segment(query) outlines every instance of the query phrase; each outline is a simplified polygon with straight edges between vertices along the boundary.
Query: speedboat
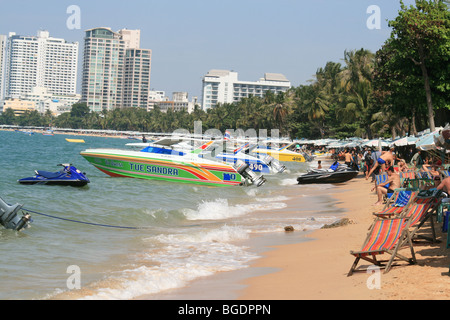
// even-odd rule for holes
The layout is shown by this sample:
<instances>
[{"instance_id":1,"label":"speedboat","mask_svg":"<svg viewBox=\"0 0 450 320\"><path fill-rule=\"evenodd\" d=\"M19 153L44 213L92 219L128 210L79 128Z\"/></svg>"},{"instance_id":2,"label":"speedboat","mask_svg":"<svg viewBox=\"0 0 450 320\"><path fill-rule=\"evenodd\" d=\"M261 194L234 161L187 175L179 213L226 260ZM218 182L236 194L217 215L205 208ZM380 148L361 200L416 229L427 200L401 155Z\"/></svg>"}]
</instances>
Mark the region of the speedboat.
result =
<instances>
[{"instance_id":1,"label":"speedboat","mask_svg":"<svg viewBox=\"0 0 450 320\"><path fill-rule=\"evenodd\" d=\"M205 185L221 186L244 185L252 184L259 187L266 182L265 178L251 171L248 164L242 161L232 164L199 156L199 154L215 141L209 141L192 150L175 148L174 145L180 142L181 139L167 138L153 142L140 150L112 149L87 149L80 153L84 158L99 170L113 177L126 177L184 182Z\"/></svg>"},{"instance_id":2,"label":"speedboat","mask_svg":"<svg viewBox=\"0 0 450 320\"><path fill-rule=\"evenodd\" d=\"M329 169L313 169L302 175L297 178L298 184L304 184L327 183L340 183L348 181L354 178L358 175L358 169L356 168L349 167L340 163L336 161L331 165Z\"/></svg>"},{"instance_id":3,"label":"speedboat","mask_svg":"<svg viewBox=\"0 0 450 320\"><path fill-rule=\"evenodd\" d=\"M264 155L250 154L256 145L252 147L249 143L243 145L232 151L226 152L222 152L214 156L218 159L228 163L235 164L238 160L243 161L248 164L250 169L255 172L262 173L281 173L285 171L286 167L280 163L280 162L269 155Z\"/></svg>"},{"instance_id":4,"label":"speedboat","mask_svg":"<svg viewBox=\"0 0 450 320\"><path fill-rule=\"evenodd\" d=\"M312 157L311 157L305 153L298 151L300 152L294 151L296 142L286 141L265 141L266 146L255 148L252 152L256 154L263 155L269 155L281 162L303 162L312 161ZM282 143L281 147L277 146Z\"/></svg>"},{"instance_id":5,"label":"speedboat","mask_svg":"<svg viewBox=\"0 0 450 320\"><path fill-rule=\"evenodd\" d=\"M75 167L70 164L61 164L57 165L63 167L60 171L54 172L35 170L35 176L20 179L18 182L22 184L38 184L59 185L80 186L84 186L90 182L86 175L79 170Z\"/></svg>"}]
</instances>

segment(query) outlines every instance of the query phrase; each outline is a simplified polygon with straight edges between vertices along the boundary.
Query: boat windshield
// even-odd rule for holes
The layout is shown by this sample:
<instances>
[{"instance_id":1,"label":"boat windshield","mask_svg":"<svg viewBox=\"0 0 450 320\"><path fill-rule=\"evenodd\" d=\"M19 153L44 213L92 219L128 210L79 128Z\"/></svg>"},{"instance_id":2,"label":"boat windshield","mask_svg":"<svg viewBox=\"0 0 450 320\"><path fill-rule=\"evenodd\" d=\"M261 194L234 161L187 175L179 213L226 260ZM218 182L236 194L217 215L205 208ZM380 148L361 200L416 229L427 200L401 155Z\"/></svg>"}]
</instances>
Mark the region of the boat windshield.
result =
<instances>
[{"instance_id":1,"label":"boat windshield","mask_svg":"<svg viewBox=\"0 0 450 320\"><path fill-rule=\"evenodd\" d=\"M171 149L167 149L159 147L152 146L148 146L141 150L141 152L145 152L159 154L177 155L182 156L184 155L184 153L180 151L176 151Z\"/></svg>"}]
</instances>

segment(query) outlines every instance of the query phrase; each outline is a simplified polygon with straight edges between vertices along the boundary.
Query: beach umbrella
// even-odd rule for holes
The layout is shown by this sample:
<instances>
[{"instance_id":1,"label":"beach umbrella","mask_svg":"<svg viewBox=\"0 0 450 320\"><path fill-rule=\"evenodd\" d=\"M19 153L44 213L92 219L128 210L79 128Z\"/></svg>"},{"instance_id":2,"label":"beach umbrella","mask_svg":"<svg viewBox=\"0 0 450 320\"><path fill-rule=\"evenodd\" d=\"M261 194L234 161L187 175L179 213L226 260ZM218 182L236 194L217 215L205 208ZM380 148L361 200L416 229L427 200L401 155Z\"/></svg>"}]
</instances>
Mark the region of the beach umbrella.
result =
<instances>
[{"instance_id":1,"label":"beach umbrella","mask_svg":"<svg viewBox=\"0 0 450 320\"><path fill-rule=\"evenodd\" d=\"M418 138L414 137L405 137L398 139L394 141L389 145L391 146L401 146L414 145L416 142Z\"/></svg>"},{"instance_id":2,"label":"beach umbrella","mask_svg":"<svg viewBox=\"0 0 450 320\"><path fill-rule=\"evenodd\" d=\"M369 141L362 144L362 146L373 147L387 147L390 145L384 141L380 139L372 139L374 140L369 140Z\"/></svg>"},{"instance_id":3,"label":"beach umbrella","mask_svg":"<svg viewBox=\"0 0 450 320\"><path fill-rule=\"evenodd\" d=\"M439 129L431 133L425 135L419 138L415 143L417 148L425 151L437 149L436 145L435 144L435 138L437 139L440 135Z\"/></svg>"}]
</instances>

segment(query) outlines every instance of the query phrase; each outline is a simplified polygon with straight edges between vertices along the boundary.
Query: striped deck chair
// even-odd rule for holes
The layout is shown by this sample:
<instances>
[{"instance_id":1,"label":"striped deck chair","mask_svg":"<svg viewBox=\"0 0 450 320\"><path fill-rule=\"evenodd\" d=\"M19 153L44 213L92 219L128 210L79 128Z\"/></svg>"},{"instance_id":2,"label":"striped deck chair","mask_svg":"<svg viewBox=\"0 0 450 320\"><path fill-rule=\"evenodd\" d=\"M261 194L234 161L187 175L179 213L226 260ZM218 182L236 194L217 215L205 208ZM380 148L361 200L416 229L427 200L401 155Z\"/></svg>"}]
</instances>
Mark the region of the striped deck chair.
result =
<instances>
[{"instance_id":1,"label":"striped deck chair","mask_svg":"<svg viewBox=\"0 0 450 320\"><path fill-rule=\"evenodd\" d=\"M399 216L402 212L408 208L408 207L414 200L418 194L419 190L411 189L400 188L395 190L394 194L385 205L381 211L374 213L375 216L381 218L391 218L394 216Z\"/></svg>"},{"instance_id":2,"label":"striped deck chair","mask_svg":"<svg viewBox=\"0 0 450 320\"><path fill-rule=\"evenodd\" d=\"M408 182L408 181L416 178L416 173L413 171L407 171L405 172L401 172L399 173L401 186L406 187L411 187Z\"/></svg>"},{"instance_id":3,"label":"striped deck chair","mask_svg":"<svg viewBox=\"0 0 450 320\"><path fill-rule=\"evenodd\" d=\"M441 173L441 180L442 180L450 176L450 170L446 169L448 170L442 170L438 171Z\"/></svg>"},{"instance_id":4,"label":"striped deck chair","mask_svg":"<svg viewBox=\"0 0 450 320\"><path fill-rule=\"evenodd\" d=\"M356 270L358 263L362 259L380 267L384 267L386 274L390 269L394 261L399 259L408 262L408 264L415 264L416 260L412 243L408 228L409 222L407 218L394 218L390 219L377 219L370 229L370 230L360 251L350 251L350 254L356 257L347 276L351 276L356 271L365 271L363 270ZM398 253L399 249L407 242L408 243L411 251L412 258L408 258ZM376 256L389 253L391 256L389 260L378 260Z\"/></svg>"},{"instance_id":5,"label":"striped deck chair","mask_svg":"<svg viewBox=\"0 0 450 320\"><path fill-rule=\"evenodd\" d=\"M415 201L407 210L402 217L409 219L409 225L411 237L413 239L417 232L423 225L426 221L430 221L431 228L432 232L432 238L421 235L417 235L415 239L419 238L427 240L433 243L437 242L436 238L436 234L434 224L432 217L433 214L437 209L440 201L438 197L416 197Z\"/></svg>"},{"instance_id":6,"label":"striped deck chair","mask_svg":"<svg viewBox=\"0 0 450 320\"><path fill-rule=\"evenodd\" d=\"M375 175L375 183L377 187L378 185L386 182L388 178L388 177L387 173L383 173L381 174Z\"/></svg>"},{"instance_id":7,"label":"striped deck chair","mask_svg":"<svg viewBox=\"0 0 450 320\"><path fill-rule=\"evenodd\" d=\"M388 177L387 173L380 173L382 174L375 175L375 188L379 186L381 184L386 182L388 178ZM392 194L388 194L383 197L384 198L384 202L386 202L388 198L389 198L393 195Z\"/></svg>"}]
</instances>

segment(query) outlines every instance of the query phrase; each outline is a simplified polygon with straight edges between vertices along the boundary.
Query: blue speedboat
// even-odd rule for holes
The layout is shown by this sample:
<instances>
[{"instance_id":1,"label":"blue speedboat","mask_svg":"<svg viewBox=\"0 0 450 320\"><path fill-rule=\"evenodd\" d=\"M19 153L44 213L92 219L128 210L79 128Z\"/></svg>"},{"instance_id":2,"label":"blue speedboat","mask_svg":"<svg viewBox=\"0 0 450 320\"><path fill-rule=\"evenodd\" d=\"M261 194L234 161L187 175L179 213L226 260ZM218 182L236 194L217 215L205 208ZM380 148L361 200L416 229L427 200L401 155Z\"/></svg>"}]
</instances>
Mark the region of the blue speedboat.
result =
<instances>
[{"instance_id":1,"label":"blue speedboat","mask_svg":"<svg viewBox=\"0 0 450 320\"><path fill-rule=\"evenodd\" d=\"M84 186L90 182L88 178L79 170L70 164L58 164L63 167L61 170L56 172L42 171L39 170L35 171L36 175L18 180L19 183L24 184L40 184L59 185L80 186Z\"/></svg>"}]
</instances>

